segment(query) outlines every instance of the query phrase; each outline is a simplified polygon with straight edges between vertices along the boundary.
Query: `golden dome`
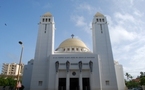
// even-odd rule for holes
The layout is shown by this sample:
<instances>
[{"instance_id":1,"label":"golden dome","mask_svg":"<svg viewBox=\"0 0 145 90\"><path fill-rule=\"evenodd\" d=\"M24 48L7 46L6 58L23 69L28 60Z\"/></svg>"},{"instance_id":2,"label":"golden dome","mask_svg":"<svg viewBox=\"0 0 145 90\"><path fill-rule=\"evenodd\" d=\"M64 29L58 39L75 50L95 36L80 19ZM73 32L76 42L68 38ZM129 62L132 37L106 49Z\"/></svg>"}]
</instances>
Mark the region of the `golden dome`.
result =
<instances>
[{"instance_id":1,"label":"golden dome","mask_svg":"<svg viewBox=\"0 0 145 90\"><path fill-rule=\"evenodd\" d=\"M104 15L98 12L95 14L95 17L104 17Z\"/></svg>"},{"instance_id":2,"label":"golden dome","mask_svg":"<svg viewBox=\"0 0 145 90\"><path fill-rule=\"evenodd\" d=\"M52 17L52 14L49 12L48 12L44 14L43 17Z\"/></svg>"},{"instance_id":3,"label":"golden dome","mask_svg":"<svg viewBox=\"0 0 145 90\"><path fill-rule=\"evenodd\" d=\"M78 47L87 48L88 49L86 45L85 46L84 42L76 38L71 38L67 39L60 44L58 48L72 47Z\"/></svg>"}]
</instances>

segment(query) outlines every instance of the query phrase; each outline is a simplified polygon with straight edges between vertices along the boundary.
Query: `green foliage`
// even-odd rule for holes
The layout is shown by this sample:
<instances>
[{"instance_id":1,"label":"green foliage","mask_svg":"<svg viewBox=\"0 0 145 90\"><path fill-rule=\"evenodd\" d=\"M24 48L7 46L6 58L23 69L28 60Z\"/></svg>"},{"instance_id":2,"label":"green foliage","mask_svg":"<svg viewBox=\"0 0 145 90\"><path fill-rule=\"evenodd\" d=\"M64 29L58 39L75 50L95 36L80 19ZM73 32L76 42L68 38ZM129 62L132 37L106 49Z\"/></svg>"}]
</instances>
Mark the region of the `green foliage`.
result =
<instances>
[{"instance_id":1,"label":"green foliage","mask_svg":"<svg viewBox=\"0 0 145 90\"><path fill-rule=\"evenodd\" d=\"M132 80L133 77L128 73L125 74L125 75L127 78L127 80Z\"/></svg>"},{"instance_id":2,"label":"green foliage","mask_svg":"<svg viewBox=\"0 0 145 90\"><path fill-rule=\"evenodd\" d=\"M127 80L125 80L125 83L128 88L132 88L139 87L139 82L135 82L133 79L132 81L133 77L128 73L127 72L125 76L127 77Z\"/></svg>"},{"instance_id":3,"label":"green foliage","mask_svg":"<svg viewBox=\"0 0 145 90\"><path fill-rule=\"evenodd\" d=\"M145 77L141 77L140 80L140 85L145 85Z\"/></svg>"},{"instance_id":4,"label":"green foliage","mask_svg":"<svg viewBox=\"0 0 145 90\"><path fill-rule=\"evenodd\" d=\"M16 84L16 80L14 80L14 77L9 77L1 75L0 78L0 86L13 86L13 88Z\"/></svg>"},{"instance_id":5,"label":"green foliage","mask_svg":"<svg viewBox=\"0 0 145 90\"><path fill-rule=\"evenodd\" d=\"M131 80L130 81L126 81L126 83L125 83L128 88L132 88L139 87L139 83Z\"/></svg>"},{"instance_id":6,"label":"green foliage","mask_svg":"<svg viewBox=\"0 0 145 90\"><path fill-rule=\"evenodd\" d=\"M143 85L145 85L145 72L140 72L140 75L135 79L139 79L139 81L136 81L132 79L133 77L128 73L125 74L125 75L127 78L127 80L125 80L125 83L128 88L134 88L139 87Z\"/></svg>"},{"instance_id":7,"label":"green foliage","mask_svg":"<svg viewBox=\"0 0 145 90\"><path fill-rule=\"evenodd\" d=\"M140 72L140 85L145 85L145 72Z\"/></svg>"},{"instance_id":8,"label":"green foliage","mask_svg":"<svg viewBox=\"0 0 145 90\"><path fill-rule=\"evenodd\" d=\"M140 77L143 76L143 72L140 72Z\"/></svg>"},{"instance_id":9,"label":"green foliage","mask_svg":"<svg viewBox=\"0 0 145 90\"><path fill-rule=\"evenodd\" d=\"M126 79L129 79L130 74L128 73L127 73L124 75L128 78Z\"/></svg>"}]
</instances>

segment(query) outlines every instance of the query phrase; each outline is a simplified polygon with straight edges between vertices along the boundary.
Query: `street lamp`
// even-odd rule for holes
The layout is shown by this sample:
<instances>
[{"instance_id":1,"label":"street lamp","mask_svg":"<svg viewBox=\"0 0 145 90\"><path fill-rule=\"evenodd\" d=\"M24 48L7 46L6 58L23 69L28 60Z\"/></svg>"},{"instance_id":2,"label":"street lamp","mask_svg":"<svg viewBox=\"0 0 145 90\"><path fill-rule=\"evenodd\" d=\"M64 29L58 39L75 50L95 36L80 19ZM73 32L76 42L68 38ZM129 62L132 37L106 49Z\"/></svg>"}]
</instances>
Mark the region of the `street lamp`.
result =
<instances>
[{"instance_id":1,"label":"street lamp","mask_svg":"<svg viewBox=\"0 0 145 90\"><path fill-rule=\"evenodd\" d=\"M21 86L21 84L19 80L21 78L19 76L21 65L22 58L23 50L24 47L22 42L21 41L17 42L22 46L20 57L18 70L17 79L17 86L15 87L20 88Z\"/></svg>"}]
</instances>

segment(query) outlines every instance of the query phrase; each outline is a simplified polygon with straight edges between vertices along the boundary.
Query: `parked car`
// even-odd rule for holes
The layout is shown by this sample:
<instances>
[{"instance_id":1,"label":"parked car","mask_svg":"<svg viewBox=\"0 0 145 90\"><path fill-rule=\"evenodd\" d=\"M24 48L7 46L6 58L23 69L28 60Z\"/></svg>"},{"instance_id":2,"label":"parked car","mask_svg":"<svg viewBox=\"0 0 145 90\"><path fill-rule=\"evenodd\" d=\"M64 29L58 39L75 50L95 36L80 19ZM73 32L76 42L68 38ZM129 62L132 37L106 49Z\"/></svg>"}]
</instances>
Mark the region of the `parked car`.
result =
<instances>
[{"instance_id":1,"label":"parked car","mask_svg":"<svg viewBox=\"0 0 145 90\"><path fill-rule=\"evenodd\" d=\"M138 90L140 89L135 88L132 88L132 90Z\"/></svg>"},{"instance_id":2,"label":"parked car","mask_svg":"<svg viewBox=\"0 0 145 90\"><path fill-rule=\"evenodd\" d=\"M128 90L143 90L140 86L139 88L134 88Z\"/></svg>"}]
</instances>

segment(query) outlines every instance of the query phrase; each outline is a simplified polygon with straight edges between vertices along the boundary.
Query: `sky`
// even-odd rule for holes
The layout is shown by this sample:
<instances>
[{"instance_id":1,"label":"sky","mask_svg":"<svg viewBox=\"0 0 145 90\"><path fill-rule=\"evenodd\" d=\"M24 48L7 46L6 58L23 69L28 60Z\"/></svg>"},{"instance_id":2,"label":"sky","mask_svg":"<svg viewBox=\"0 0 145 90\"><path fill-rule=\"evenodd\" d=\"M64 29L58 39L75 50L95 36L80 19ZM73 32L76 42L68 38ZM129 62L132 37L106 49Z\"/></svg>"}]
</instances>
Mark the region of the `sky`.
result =
<instances>
[{"instance_id":1,"label":"sky","mask_svg":"<svg viewBox=\"0 0 145 90\"><path fill-rule=\"evenodd\" d=\"M66 39L71 37L71 34L74 34L76 38L81 39L92 51L92 37L91 28L92 22L94 15L98 12L102 13L103 15L107 17L108 24L113 53L114 60L118 61L122 65L124 70L124 75L127 71L127 73L131 74L135 79L137 75L140 75L140 71L145 72L145 17L145 11L144 6L145 0L0 0L0 69L3 63L19 63L21 49L21 45L17 42L21 41L23 42L24 48L22 62L26 65L29 60L34 58L35 49L37 36L38 32L38 24L40 20L40 16L41 16L47 12L49 12L54 16L56 30L55 31L55 50L59 45L60 43Z\"/></svg>"}]
</instances>

